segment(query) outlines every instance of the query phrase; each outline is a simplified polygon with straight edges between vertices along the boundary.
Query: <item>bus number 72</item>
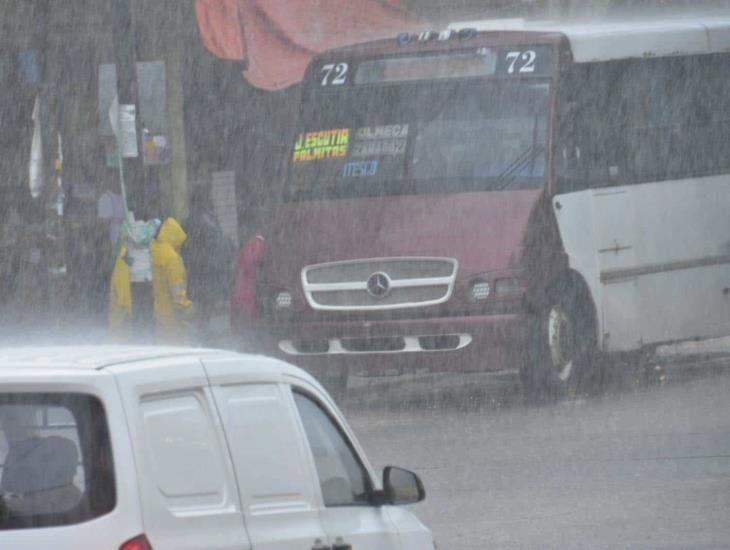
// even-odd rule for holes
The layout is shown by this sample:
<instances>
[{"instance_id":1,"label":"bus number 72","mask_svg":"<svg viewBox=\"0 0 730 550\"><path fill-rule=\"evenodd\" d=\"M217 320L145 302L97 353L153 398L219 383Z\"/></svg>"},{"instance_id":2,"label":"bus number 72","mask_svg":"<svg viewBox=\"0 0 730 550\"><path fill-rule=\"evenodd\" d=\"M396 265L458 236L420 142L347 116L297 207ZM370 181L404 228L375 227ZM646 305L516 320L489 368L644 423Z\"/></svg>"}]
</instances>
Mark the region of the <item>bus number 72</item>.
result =
<instances>
[{"instance_id":1,"label":"bus number 72","mask_svg":"<svg viewBox=\"0 0 730 550\"><path fill-rule=\"evenodd\" d=\"M324 75L321 82L321 86L334 85L340 85L345 84L348 70L348 63L330 63L322 66L321 71Z\"/></svg>"},{"instance_id":2,"label":"bus number 72","mask_svg":"<svg viewBox=\"0 0 730 550\"><path fill-rule=\"evenodd\" d=\"M506 59L509 64L507 70L507 74L513 74L517 70L518 73L532 73L535 71L536 53L534 50L528 50L524 51L511 51L506 54ZM518 67L518 61L522 64Z\"/></svg>"}]
</instances>

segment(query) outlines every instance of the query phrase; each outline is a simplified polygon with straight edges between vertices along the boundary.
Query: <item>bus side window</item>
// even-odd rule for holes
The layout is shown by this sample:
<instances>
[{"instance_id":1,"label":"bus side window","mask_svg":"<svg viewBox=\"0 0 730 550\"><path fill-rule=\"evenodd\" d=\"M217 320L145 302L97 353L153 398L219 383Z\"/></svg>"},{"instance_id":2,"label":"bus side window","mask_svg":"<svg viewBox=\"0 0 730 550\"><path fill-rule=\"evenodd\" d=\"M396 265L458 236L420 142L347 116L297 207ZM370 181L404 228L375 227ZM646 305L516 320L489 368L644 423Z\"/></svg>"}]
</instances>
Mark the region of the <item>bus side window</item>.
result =
<instances>
[{"instance_id":1,"label":"bus side window","mask_svg":"<svg viewBox=\"0 0 730 550\"><path fill-rule=\"evenodd\" d=\"M556 152L556 169L559 193L575 192L584 189L701 177L730 172L730 80L725 69L730 61L729 54L706 55L618 61L575 65L569 69L562 82L558 111L558 148Z\"/></svg>"},{"instance_id":2,"label":"bus side window","mask_svg":"<svg viewBox=\"0 0 730 550\"><path fill-rule=\"evenodd\" d=\"M620 144L617 140L613 119L616 115L615 110L615 91L611 86L612 65L604 63L574 65L563 78L558 110L558 148L556 152L556 168L559 193L575 192L590 188L608 185L610 169L615 161Z\"/></svg>"},{"instance_id":3,"label":"bus side window","mask_svg":"<svg viewBox=\"0 0 730 550\"><path fill-rule=\"evenodd\" d=\"M692 133L703 137L694 141L696 150L692 151L693 155L701 164L694 168L697 173L713 174L726 173L730 172L730 79L727 72L730 55L726 54L719 54L707 57L696 72L696 79L702 83L693 105L692 114Z\"/></svg>"},{"instance_id":4,"label":"bus side window","mask_svg":"<svg viewBox=\"0 0 730 550\"><path fill-rule=\"evenodd\" d=\"M626 184L668 181L713 175L730 171L729 125L727 111L730 105L728 101L727 54L717 54L632 61L626 63L626 69L621 78L621 91L622 115L616 118L621 124L625 149L618 158L625 170L624 180Z\"/></svg>"},{"instance_id":5,"label":"bus side window","mask_svg":"<svg viewBox=\"0 0 730 550\"><path fill-rule=\"evenodd\" d=\"M579 122L582 117L581 108L578 96L580 71L573 67L562 75L558 99L557 116L557 145L554 158L557 178L557 192L561 194L579 191L587 188L587 182L582 164L582 142L580 134L581 130Z\"/></svg>"}]
</instances>

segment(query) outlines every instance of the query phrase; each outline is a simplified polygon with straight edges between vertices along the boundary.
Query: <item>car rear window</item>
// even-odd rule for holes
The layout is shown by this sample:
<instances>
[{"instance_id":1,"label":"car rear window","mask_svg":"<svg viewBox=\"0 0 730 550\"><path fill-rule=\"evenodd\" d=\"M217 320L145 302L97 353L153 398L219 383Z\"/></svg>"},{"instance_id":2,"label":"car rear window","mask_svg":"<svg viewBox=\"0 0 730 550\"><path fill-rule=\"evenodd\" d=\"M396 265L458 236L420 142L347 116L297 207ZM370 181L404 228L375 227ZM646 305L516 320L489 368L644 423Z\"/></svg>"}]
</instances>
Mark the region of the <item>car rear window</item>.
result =
<instances>
[{"instance_id":1,"label":"car rear window","mask_svg":"<svg viewBox=\"0 0 730 550\"><path fill-rule=\"evenodd\" d=\"M75 393L52 394L0 393L0 530L70 525L86 521L110 512L115 507L116 495L110 441L105 412L100 400L94 396Z\"/></svg>"}]
</instances>

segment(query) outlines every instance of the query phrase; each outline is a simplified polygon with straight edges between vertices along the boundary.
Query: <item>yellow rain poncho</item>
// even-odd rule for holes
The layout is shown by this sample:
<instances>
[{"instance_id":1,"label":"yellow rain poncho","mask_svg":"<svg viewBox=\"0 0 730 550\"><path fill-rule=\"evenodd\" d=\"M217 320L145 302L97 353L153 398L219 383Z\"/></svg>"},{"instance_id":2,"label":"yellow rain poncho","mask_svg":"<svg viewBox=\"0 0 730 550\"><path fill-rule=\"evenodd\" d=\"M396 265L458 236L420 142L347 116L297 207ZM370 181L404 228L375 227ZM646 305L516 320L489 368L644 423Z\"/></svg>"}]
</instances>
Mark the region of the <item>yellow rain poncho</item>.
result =
<instances>
[{"instance_id":1,"label":"yellow rain poncho","mask_svg":"<svg viewBox=\"0 0 730 550\"><path fill-rule=\"evenodd\" d=\"M150 253L153 271L154 312L156 324L156 340L160 343L186 343L190 337L190 323L192 316L192 304L187 295L187 277L180 250L187 237L186 233L175 219L169 217L161 226L157 236L150 245ZM127 251L126 247L122 246L116 261L111 280L109 318L110 331L114 339L120 342L128 342L131 337L132 306L129 267L125 261Z\"/></svg>"},{"instance_id":2,"label":"yellow rain poncho","mask_svg":"<svg viewBox=\"0 0 730 550\"><path fill-rule=\"evenodd\" d=\"M109 313L108 314L110 334L115 341L119 343L128 343L131 339L131 322L132 308L129 266L125 261L127 250L126 246L122 245L117 256L112 273L110 287Z\"/></svg>"},{"instance_id":3,"label":"yellow rain poncho","mask_svg":"<svg viewBox=\"0 0 730 550\"><path fill-rule=\"evenodd\" d=\"M169 343L186 343L190 337L190 324L192 317L192 304L187 295L187 273L180 252L181 247L187 238L185 231L174 218L167 218L161 227L157 236L151 243L150 250L153 269L154 307L158 341Z\"/></svg>"}]
</instances>

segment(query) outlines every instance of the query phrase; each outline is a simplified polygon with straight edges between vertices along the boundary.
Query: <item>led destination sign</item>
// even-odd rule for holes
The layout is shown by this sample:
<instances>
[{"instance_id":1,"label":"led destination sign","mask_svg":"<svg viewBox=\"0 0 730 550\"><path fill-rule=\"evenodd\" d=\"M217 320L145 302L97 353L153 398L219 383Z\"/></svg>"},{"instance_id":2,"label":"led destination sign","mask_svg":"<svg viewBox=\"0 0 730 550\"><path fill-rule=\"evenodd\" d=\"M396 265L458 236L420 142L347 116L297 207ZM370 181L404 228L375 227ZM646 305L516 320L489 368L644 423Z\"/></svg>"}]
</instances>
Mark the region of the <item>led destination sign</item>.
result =
<instances>
[{"instance_id":1,"label":"led destination sign","mask_svg":"<svg viewBox=\"0 0 730 550\"><path fill-rule=\"evenodd\" d=\"M501 48L480 47L468 50L410 55L402 55L349 62L343 61L323 63L310 73L310 82L316 87L338 88L373 84L472 78L503 76L549 76L552 72L553 49L549 46L541 45L520 45L515 47Z\"/></svg>"}]
</instances>

